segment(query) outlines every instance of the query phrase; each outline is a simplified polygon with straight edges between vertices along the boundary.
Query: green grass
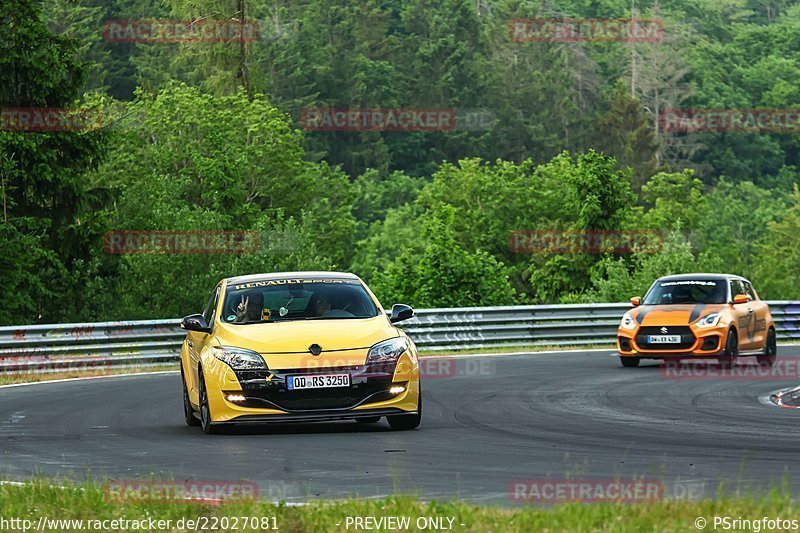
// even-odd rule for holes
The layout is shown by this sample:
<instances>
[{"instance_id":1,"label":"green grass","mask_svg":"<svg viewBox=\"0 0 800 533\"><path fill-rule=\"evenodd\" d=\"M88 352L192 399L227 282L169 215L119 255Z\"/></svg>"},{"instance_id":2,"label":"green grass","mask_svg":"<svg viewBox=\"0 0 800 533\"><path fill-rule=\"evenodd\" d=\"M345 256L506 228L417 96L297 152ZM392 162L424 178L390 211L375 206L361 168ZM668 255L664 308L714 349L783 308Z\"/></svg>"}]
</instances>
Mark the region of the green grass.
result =
<instances>
[{"instance_id":1,"label":"green grass","mask_svg":"<svg viewBox=\"0 0 800 533\"><path fill-rule=\"evenodd\" d=\"M396 497L378 500L363 499L332 502L316 501L304 506L291 506L261 502L243 502L214 505L198 503L141 503L121 504L107 501L102 486L88 484L54 487L39 479L23 486L0 485L0 517L26 519L37 522L42 515L52 519L106 520L111 519L141 520L151 517L155 520L171 520L172 528L161 531L180 531L176 526L179 519L208 518L211 526L215 517L274 517L279 530L293 532L346 531L347 517L410 517L412 531L417 531L416 520L421 517L449 518L454 518L452 531L553 532L572 532L593 531L606 532L697 531L694 524L697 517L703 517L708 521L705 530L713 531L714 515L758 520L764 517L789 519L797 518L798 512L788 490L773 490L770 495L758 498L730 498L696 501L669 501L647 504L564 504L547 508L529 506L512 508L482 507L459 503L422 502L412 497ZM751 529L733 527L724 531L747 531ZM236 531L258 531L262 529L240 528ZM62 525L59 531L75 531ZM229 521L227 531L234 531ZM220 525L215 531L227 530ZM350 531L356 530L351 524Z\"/></svg>"}]
</instances>

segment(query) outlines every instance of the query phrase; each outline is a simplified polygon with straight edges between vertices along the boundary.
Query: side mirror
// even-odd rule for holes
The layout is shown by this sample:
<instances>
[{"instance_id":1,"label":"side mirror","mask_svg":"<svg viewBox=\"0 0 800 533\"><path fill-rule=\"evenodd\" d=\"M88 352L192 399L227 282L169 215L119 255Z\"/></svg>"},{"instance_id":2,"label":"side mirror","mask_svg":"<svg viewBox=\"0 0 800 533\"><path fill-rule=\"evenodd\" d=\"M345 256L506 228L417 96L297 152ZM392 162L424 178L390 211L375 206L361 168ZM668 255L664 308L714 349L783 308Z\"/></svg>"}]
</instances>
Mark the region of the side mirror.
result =
<instances>
[{"instance_id":1,"label":"side mirror","mask_svg":"<svg viewBox=\"0 0 800 533\"><path fill-rule=\"evenodd\" d=\"M202 314L193 314L183 318L181 322L181 328L188 331L195 331L205 333L210 333L211 329Z\"/></svg>"},{"instance_id":2,"label":"side mirror","mask_svg":"<svg viewBox=\"0 0 800 533\"><path fill-rule=\"evenodd\" d=\"M630 298L630 303L635 307L639 306L641 303L641 297L637 296Z\"/></svg>"},{"instance_id":3,"label":"side mirror","mask_svg":"<svg viewBox=\"0 0 800 533\"><path fill-rule=\"evenodd\" d=\"M744 294L738 294L734 296L733 303L735 304L739 304L746 303L750 301L750 297Z\"/></svg>"},{"instance_id":4,"label":"side mirror","mask_svg":"<svg viewBox=\"0 0 800 533\"><path fill-rule=\"evenodd\" d=\"M392 308L390 318L390 323L395 323L409 319L413 317L414 313L413 308L407 305L403 304L395 304Z\"/></svg>"}]
</instances>

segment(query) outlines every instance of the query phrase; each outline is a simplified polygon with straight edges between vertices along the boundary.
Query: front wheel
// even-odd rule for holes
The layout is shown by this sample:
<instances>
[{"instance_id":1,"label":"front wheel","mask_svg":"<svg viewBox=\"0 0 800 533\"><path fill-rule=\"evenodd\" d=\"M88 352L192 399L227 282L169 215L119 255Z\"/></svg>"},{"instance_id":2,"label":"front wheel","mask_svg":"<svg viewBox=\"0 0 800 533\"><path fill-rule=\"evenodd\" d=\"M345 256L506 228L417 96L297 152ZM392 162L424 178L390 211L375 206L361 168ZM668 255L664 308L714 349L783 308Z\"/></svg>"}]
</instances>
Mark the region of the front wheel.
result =
<instances>
[{"instance_id":1,"label":"front wheel","mask_svg":"<svg viewBox=\"0 0 800 533\"><path fill-rule=\"evenodd\" d=\"M183 368L181 368L181 372L183 395L183 402L185 423L189 426L194 427L199 426L200 422L195 415L195 411L191 404L185 379Z\"/></svg>"},{"instance_id":2,"label":"front wheel","mask_svg":"<svg viewBox=\"0 0 800 533\"><path fill-rule=\"evenodd\" d=\"M395 415L387 416L387 420L392 430L409 430L417 428L421 424L422 408L422 394L420 389L419 396L417 413L413 414Z\"/></svg>"},{"instance_id":3,"label":"front wheel","mask_svg":"<svg viewBox=\"0 0 800 533\"><path fill-rule=\"evenodd\" d=\"M723 357L719 359L719 364L724 368L732 368L736 366L738 355L738 337L734 329L729 330L726 342L725 353Z\"/></svg>"},{"instance_id":4,"label":"front wheel","mask_svg":"<svg viewBox=\"0 0 800 533\"><path fill-rule=\"evenodd\" d=\"M210 409L206 387L202 371L200 371L198 376L200 397L200 424L204 433L209 434L217 433L217 428L213 423L211 419Z\"/></svg>"},{"instance_id":5,"label":"front wheel","mask_svg":"<svg viewBox=\"0 0 800 533\"><path fill-rule=\"evenodd\" d=\"M620 361L623 367L638 367L640 363L640 357L620 356Z\"/></svg>"},{"instance_id":6,"label":"front wheel","mask_svg":"<svg viewBox=\"0 0 800 533\"><path fill-rule=\"evenodd\" d=\"M757 356L757 361L760 366L765 366L770 367L774 365L777 356L776 335L774 329L770 328L767 337L762 355Z\"/></svg>"}]
</instances>

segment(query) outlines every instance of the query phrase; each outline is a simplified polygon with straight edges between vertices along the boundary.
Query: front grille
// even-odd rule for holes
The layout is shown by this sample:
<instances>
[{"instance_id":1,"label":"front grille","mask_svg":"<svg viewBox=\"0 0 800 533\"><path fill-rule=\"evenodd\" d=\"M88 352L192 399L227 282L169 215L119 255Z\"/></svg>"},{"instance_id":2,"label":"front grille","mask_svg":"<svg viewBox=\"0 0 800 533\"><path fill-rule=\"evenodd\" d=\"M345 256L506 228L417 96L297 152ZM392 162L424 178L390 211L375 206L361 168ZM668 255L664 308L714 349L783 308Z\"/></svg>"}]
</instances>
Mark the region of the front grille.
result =
<instances>
[{"instance_id":1,"label":"front grille","mask_svg":"<svg viewBox=\"0 0 800 533\"><path fill-rule=\"evenodd\" d=\"M344 409L353 407L367 400L371 402L389 400L392 396L388 390L391 384L372 384L348 387L291 391L279 386L244 391L247 401L238 405L257 408L278 408L290 412L334 409Z\"/></svg>"},{"instance_id":2,"label":"front grille","mask_svg":"<svg viewBox=\"0 0 800 533\"><path fill-rule=\"evenodd\" d=\"M394 365L393 364L371 365L305 370L301 369L264 371L237 371L237 376L247 401L236 403L245 407L279 409L289 412L352 408L365 402L371 403L390 399L394 396L388 392L393 383ZM290 390L286 388L286 376L291 375L315 374L318 373L350 373L352 384L348 387L341 387L316 389ZM267 382L268 374L273 374L273 378Z\"/></svg>"},{"instance_id":3,"label":"front grille","mask_svg":"<svg viewBox=\"0 0 800 533\"><path fill-rule=\"evenodd\" d=\"M695 343L696 339L689 326L648 326L641 327L637 333L636 342L640 348L649 349L686 349L692 347ZM651 335L680 335L681 339L679 343L669 344L658 343L654 344L647 343L647 338ZM662 327L666 327L667 332L662 331Z\"/></svg>"}]
</instances>

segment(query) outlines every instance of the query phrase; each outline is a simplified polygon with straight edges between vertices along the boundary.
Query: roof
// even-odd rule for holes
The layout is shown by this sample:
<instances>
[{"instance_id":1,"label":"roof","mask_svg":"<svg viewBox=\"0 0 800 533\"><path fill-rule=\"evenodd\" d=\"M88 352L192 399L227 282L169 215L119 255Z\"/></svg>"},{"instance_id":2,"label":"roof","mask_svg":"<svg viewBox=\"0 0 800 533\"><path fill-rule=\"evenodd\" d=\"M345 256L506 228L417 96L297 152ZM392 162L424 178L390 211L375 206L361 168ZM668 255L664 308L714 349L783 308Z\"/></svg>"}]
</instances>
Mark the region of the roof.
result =
<instances>
[{"instance_id":1,"label":"roof","mask_svg":"<svg viewBox=\"0 0 800 533\"><path fill-rule=\"evenodd\" d=\"M663 280L687 280L728 279L737 279L746 280L746 278L738 275L719 273L690 273L688 274L681 274L664 276L657 279L660 281Z\"/></svg>"},{"instance_id":2,"label":"roof","mask_svg":"<svg viewBox=\"0 0 800 533\"><path fill-rule=\"evenodd\" d=\"M260 280L296 278L338 279L360 279L355 274L344 272L318 271L299 271L295 272L282 272L255 274L225 278L225 281L232 283L243 283Z\"/></svg>"}]
</instances>

